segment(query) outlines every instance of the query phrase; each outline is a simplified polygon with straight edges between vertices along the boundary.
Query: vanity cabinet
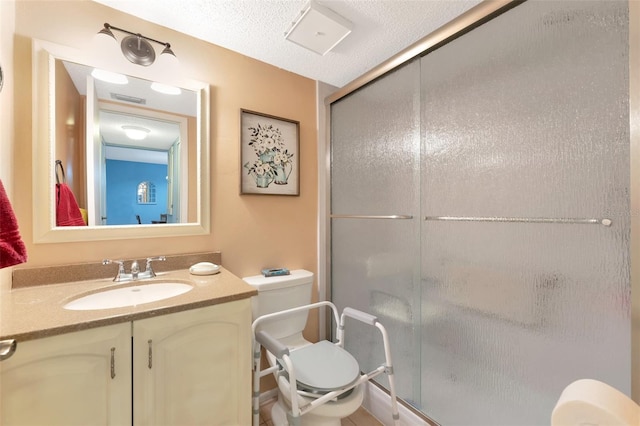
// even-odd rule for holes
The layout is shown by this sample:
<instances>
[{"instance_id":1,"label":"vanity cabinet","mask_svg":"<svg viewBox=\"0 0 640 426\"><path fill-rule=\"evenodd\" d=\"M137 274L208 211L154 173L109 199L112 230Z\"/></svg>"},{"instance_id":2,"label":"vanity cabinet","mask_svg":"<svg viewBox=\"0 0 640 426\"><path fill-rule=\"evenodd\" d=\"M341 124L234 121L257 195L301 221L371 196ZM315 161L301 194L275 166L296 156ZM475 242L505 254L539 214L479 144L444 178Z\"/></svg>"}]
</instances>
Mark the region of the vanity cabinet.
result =
<instances>
[{"instance_id":1,"label":"vanity cabinet","mask_svg":"<svg viewBox=\"0 0 640 426\"><path fill-rule=\"evenodd\" d=\"M251 425L251 315L250 298L236 301L103 327L19 343L14 355L0 363L0 424L4 426L27 425L67 426L106 425L191 425Z\"/></svg>"},{"instance_id":2,"label":"vanity cabinet","mask_svg":"<svg viewBox=\"0 0 640 426\"><path fill-rule=\"evenodd\" d=\"M251 425L251 313L250 298L237 301L133 322L134 345L133 350L134 426L174 425L206 426L225 425Z\"/></svg>"},{"instance_id":3,"label":"vanity cabinet","mask_svg":"<svg viewBox=\"0 0 640 426\"><path fill-rule=\"evenodd\" d=\"M18 343L16 352L9 358L0 362L0 424L4 426L25 425L69 426L94 425L126 425L131 423L131 323L114 325Z\"/></svg>"}]
</instances>

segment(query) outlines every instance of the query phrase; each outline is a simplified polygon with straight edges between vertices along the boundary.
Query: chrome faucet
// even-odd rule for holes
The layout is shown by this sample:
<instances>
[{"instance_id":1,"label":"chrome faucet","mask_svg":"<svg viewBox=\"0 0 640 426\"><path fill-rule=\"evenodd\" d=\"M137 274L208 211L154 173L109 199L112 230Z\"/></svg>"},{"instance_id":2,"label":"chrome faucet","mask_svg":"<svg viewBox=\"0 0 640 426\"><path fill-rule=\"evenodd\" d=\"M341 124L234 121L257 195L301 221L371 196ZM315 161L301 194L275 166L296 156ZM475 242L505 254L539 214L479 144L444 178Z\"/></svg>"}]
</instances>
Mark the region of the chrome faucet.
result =
<instances>
[{"instance_id":1,"label":"chrome faucet","mask_svg":"<svg viewBox=\"0 0 640 426\"><path fill-rule=\"evenodd\" d=\"M156 257L152 257L146 258L146 262L145 271L141 273L141 277L146 278L151 278L156 276L156 273L153 271L152 266L152 262L157 261L165 261L167 257L163 256L160 256Z\"/></svg>"},{"instance_id":2,"label":"chrome faucet","mask_svg":"<svg viewBox=\"0 0 640 426\"><path fill-rule=\"evenodd\" d=\"M118 271L113 280L115 282L119 282L134 281L139 279L154 278L156 275L152 268L152 261L164 261L166 260L165 256L159 256L157 257L151 257L146 259L146 264L145 271L141 272L140 271L139 265L137 260L133 260L131 264L131 273L126 274L124 266L124 261L120 260L114 260L106 259L101 262L105 265L113 263L117 263L119 266Z\"/></svg>"},{"instance_id":3,"label":"chrome faucet","mask_svg":"<svg viewBox=\"0 0 640 426\"><path fill-rule=\"evenodd\" d=\"M133 260L131 264L131 278L132 280L136 280L138 279L140 270L137 260Z\"/></svg>"},{"instance_id":4,"label":"chrome faucet","mask_svg":"<svg viewBox=\"0 0 640 426\"><path fill-rule=\"evenodd\" d=\"M131 280L131 278L130 274L126 274L125 272L124 263L122 260L116 260L104 259L102 262L103 265L107 265L113 263L117 263L119 266L118 271L114 279L113 280L114 282L127 281Z\"/></svg>"}]
</instances>

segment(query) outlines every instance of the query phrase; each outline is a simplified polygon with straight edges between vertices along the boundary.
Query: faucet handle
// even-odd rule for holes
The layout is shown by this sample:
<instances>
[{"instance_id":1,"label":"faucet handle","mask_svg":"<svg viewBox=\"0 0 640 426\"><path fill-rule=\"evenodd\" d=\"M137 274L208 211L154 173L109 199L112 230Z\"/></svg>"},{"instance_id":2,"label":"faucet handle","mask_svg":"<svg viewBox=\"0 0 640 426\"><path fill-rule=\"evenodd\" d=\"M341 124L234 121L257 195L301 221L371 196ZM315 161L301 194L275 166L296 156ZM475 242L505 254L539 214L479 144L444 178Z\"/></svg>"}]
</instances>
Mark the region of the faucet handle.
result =
<instances>
[{"instance_id":1,"label":"faucet handle","mask_svg":"<svg viewBox=\"0 0 640 426\"><path fill-rule=\"evenodd\" d=\"M118 272L114 279L114 281L119 281L121 277L121 276L125 274L124 263L125 262L121 260L117 260L105 259L102 262L103 265L107 265L109 264L116 263L119 265Z\"/></svg>"},{"instance_id":2,"label":"faucet handle","mask_svg":"<svg viewBox=\"0 0 640 426\"><path fill-rule=\"evenodd\" d=\"M146 265L145 272L146 272L150 273L151 277L152 277L156 276L152 268L152 262L155 261L165 261L167 257L163 256L159 256L155 257L150 257L146 259Z\"/></svg>"}]
</instances>

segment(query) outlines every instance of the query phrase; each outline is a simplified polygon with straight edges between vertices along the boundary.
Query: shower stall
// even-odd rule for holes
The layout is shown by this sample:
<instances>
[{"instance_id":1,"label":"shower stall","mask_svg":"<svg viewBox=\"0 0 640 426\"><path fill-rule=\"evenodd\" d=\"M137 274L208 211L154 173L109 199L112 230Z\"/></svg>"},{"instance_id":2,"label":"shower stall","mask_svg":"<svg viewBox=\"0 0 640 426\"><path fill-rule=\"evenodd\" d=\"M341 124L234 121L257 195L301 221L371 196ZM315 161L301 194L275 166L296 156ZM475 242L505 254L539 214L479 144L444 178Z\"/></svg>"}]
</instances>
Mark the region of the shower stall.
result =
<instances>
[{"instance_id":1,"label":"shower stall","mask_svg":"<svg viewBox=\"0 0 640 426\"><path fill-rule=\"evenodd\" d=\"M348 306L376 314L390 333L398 396L432 420L444 425L549 425L551 411L564 387L581 377L601 380L630 395L632 383L631 246L630 85L629 3L625 1L529 1L508 5L354 89L330 97L330 200L329 225L330 299L341 309ZM349 324L349 348L366 371L380 364L384 354L371 329Z\"/></svg>"}]
</instances>

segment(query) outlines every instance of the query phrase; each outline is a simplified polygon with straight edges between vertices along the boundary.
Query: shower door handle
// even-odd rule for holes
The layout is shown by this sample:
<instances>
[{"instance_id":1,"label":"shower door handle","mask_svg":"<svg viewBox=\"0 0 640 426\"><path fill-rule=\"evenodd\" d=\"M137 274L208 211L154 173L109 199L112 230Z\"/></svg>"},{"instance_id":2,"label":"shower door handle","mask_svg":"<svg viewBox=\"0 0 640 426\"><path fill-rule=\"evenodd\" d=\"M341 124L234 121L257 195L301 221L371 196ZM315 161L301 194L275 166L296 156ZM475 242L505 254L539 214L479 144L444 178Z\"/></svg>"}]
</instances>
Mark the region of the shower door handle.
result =
<instances>
[{"instance_id":1,"label":"shower door handle","mask_svg":"<svg viewBox=\"0 0 640 426\"><path fill-rule=\"evenodd\" d=\"M332 214L329 218L352 219L411 219L414 217L411 215L350 215Z\"/></svg>"}]
</instances>

